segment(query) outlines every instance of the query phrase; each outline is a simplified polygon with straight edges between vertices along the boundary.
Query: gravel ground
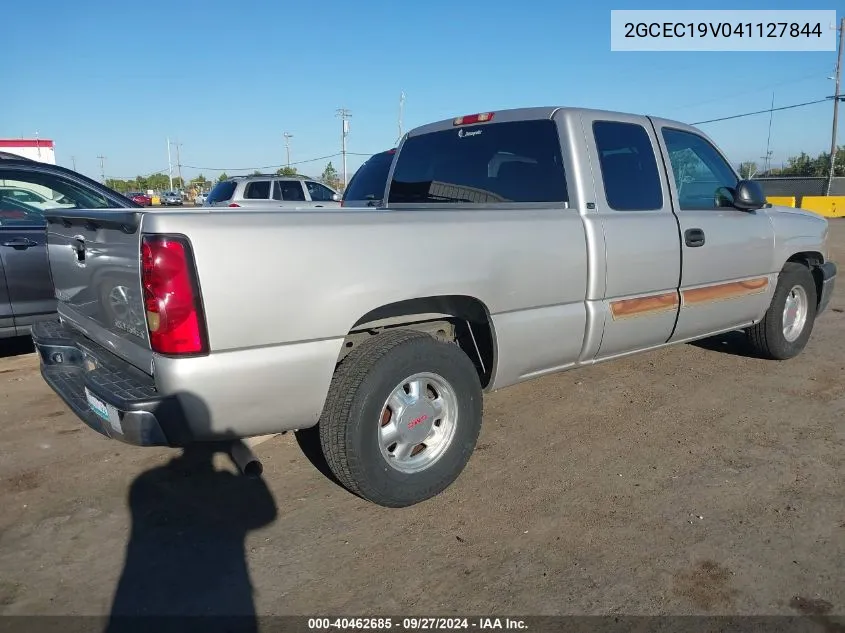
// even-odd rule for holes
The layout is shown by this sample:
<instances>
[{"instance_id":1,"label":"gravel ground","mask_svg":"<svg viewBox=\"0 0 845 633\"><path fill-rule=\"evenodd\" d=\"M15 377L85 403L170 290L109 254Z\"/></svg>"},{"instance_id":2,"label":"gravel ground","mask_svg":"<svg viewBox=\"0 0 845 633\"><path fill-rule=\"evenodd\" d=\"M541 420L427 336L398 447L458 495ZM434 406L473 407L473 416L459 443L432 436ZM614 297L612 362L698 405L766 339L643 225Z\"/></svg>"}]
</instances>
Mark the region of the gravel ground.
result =
<instances>
[{"instance_id":1,"label":"gravel ground","mask_svg":"<svg viewBox=\"0 0 845 633\"><path fill-rule=\"evenodd\" d=\"M841 279L830 308L818 321L808 348L799 358L781 363L748 358L741 336L731 335L541 379L488 395L479 447L460 479L440 497L404 510L389 510L369 504L340 489L306 457L291 434L278 436L256 447L266 469L262 482L237 477L222 455L213 464L188 464L173 450L132 448L100 437L83 426L43 383L27 341L5 342L0 370L0 614L217 613L300 614L754 614L845 614L845 500L843 496L845 382L845 282ZM845 263L845 223L832 221L832 258Z\"/></svg>"}]
</instances>

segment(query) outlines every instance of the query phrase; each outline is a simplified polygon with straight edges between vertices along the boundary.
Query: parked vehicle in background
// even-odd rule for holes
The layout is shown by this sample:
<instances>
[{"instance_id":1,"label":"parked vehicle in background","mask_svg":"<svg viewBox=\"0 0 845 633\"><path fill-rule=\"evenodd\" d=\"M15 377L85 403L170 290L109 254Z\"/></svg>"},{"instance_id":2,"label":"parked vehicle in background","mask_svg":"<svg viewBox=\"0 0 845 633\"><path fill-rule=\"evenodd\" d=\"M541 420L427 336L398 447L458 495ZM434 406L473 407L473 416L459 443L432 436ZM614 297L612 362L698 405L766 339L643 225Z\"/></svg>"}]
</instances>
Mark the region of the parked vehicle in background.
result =
<instances>
[{"instance_id":1,"label":"parked vehicle in background","mask_svg":"<svg viewBox=\"0 0 845 633\"><path fill-rule=\"evenodd\" d=\"M380 206L387 186L389 171L396 153L395 148L374 155L364 162L351 179L343 195L341 206L346 207L376 207Z\"/></svg>"},{"instance_id":2,"label":"parked vehicle in background","mask_svg":"<svg viewBox=\"0 0 845 633\"><path fill-rule=\"evenodd\" d=\"M146 194L142 192L129 192L125 196L137 204L144 207L151 206L152 204L152 198Z\"/></svg>"},{"instance_id":3,"label":"parked vehicle in background","mask_svg":"<svg viewBox=\"0 0 845 633\"><path fill-rule=\"evenodd\" d=\"M201 193L197 193L194 200L194 204L198 206L204 205L208 194L205 192L199 192Z\"/></svg>"},{"instance_id":4,"label":"parked vehicle in background","mask_svg":"<svg viewBox=\"0 0 845 633\"><path fill-rule=\"evenodd\" d=\"M31 189L25 189L20 187L10 186L0 186L0 196L12 200L43 210L48 208L65 207L74 207L64 196L60 196L56 199L50 198L45 195L37 193Z\"/></svg>"},{"instance_id":5,"label":"parked vehicle in background","mask_svg":"<svg viewBox=\"0 0 845 633\"><path fill-rule=\"evenodd\" d=\"M0 155L0 338L27 335L33 322L43 319L55 320L55 293L50 274L47 252L44 213L49 208L81 208L88 209L123 208L139 209L138 205L116 192L74 171L52 164L30 160L9 154Z\"/></svg>"},{"instance_id":6,"label":"parked vehicle in background","mask_svg":"<svg viewBox=\"0 0 845 633\"><path fill-rule=\"evenodd\" d=\"M828 223L823 217L796 209L767 205L758 182L741 180L711 139L692 126L659 118L576 108L528 108L476 114L430 124L408 132L397 150L384 205L377 209L206 213L49 211L50 258L62 322L41 322L32 329L45 380L86 423L103 434L135 444L175 446L293 430L317 437L332 473L351 491L382 506L409 506L439 493L458 477L474 449L482 421L482 393L555 372L736 330L746 330L752 348L763 357L784 360L804 350L817 317L829 304L837 270L828 257ZM128 289L128 317L116 317L106 301L115 287ZM235 187L248 183L273 183L273 178L234 180Z\"/></svg>"},{"instance_id":7,"label":"parked vehicle in background","mask_svg":"<svg viewBox=\"0 0 845 633\"><path fill-rule=\"evenodd\" d=\"M219 183L210 192L206 200L206 206L221 207L250 207L270 209L277 208L339 208L341 197L337 192L323 184L306 177L266 175L235 176Z\"/></svg>"},{"instance_id":8,"label":"parked vehicle in background","mask_svg":"<svg viewBox=\"0 0 845 633\"><path fill-rule=\"evenodd\" d=\"M183 205L183 200L182 196L180 192L173 191L169 191L161 194L160 199L161 205L166 206L179 206Z\"/></svg>"}]
</instances>

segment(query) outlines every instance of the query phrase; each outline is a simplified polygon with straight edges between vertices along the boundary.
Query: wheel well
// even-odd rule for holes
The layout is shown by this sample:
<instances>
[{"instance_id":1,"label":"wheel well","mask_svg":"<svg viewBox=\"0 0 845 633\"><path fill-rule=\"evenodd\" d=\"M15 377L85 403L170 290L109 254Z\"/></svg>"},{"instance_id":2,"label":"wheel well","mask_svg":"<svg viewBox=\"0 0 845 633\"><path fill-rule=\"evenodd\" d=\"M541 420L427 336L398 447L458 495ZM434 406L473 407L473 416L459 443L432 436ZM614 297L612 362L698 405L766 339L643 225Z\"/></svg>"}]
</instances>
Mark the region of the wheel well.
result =
<instances>
[{"instance_id":1,"label":"wheel well","mask_svg":"<svg viewBox=\"0 0 845 633\"><path fill-rule=\"evenodd\" d=\"M820 252L812 251L807 251L794 254L790 256L787 262L799 263L808 267L813 277L815 283L817 294L817 305L819 301L820 303L823 284L823 278L821 270L818 267L825 262L824 257Z\"/></svg>"},{"instance_id":2,"label":"wheel well","mask_svg":"<svg viewBox=\"0 0 845 633\"><path fill-rule=\"evenodd\" d=\"M385 331L398 328L414 329L444 340L455 342L469 357L476 367L483 388L490 383L494 374L496 353L495 336L489 312L484 304L478 299L462 295L449 295L410 299L384 305L363 315L353 326L345 338L338 361L342 360L352 349L371 337Z\"/></svg>"}]
</instances>

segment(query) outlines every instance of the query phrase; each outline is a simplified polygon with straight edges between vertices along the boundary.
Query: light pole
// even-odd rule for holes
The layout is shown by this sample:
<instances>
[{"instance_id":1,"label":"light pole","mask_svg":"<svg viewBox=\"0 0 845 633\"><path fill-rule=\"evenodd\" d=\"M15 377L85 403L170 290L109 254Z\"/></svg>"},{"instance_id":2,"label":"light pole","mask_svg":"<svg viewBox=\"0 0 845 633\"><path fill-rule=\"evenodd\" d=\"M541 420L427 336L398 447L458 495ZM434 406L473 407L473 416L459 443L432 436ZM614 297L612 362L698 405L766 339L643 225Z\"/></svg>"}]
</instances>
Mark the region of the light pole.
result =
<instances>
[{"instance_id":1,"label":"light pole","mask_svg":"<svg viewBox=\"0 0 845 633\"><path fill-rule=\"evenodd\" d=\"M169 191L173 191L173 175L172 171L171 148L171 143L168 136L167 141L168 167L169 185Z\"/></svg>"},{"instance_id":2,"label":"light pole","mask_svg":"<svg viewBox=\"0 0 845 633\"><path fill-rule=\"evenodd\" d=\"M283 135L285 140L286 156L286 160L287 168L289 169L291 165L290 156L290 140L294 136L286 131Z\"/></svg>"},{"instance_id":3,"label":"light pole","mask_svg":"<svg viewBox=\"0 0 845 633\"><path fill-rule=\"evenodd\" d=\"M830 158L829 172L825 195L829 196L832 186L835 170L835 166L837 146L838 110L840 99L840 86L843 48L843 38L845 38L845 18L841 19L839 29L839 42L835 78L835 93L833 97L834 104Z\"/></svg>"},{"instance_id":4,"label":"light pole","mask_svg":"<svg viewBox=\"0 0 845 633\"><path fill-rule=\"evenodd\" d=\"M342 156L343 184L343 188L346 189L347 179L346 145L346 140L349 130L349 118L351 118L351 112L345 108L338 108L336 112L336 116L340 117L342 121L341 150Z\"/></svg>"}]
</instances>

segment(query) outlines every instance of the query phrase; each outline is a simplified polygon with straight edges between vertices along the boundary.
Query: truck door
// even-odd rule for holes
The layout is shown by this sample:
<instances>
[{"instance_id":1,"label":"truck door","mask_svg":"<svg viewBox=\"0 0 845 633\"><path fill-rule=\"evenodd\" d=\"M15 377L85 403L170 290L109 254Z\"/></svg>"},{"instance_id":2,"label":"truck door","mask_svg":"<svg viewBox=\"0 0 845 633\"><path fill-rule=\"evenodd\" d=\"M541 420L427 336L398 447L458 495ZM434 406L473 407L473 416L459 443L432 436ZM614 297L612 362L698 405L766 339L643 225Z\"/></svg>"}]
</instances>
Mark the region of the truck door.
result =
<instances>
[{"instance_id":1,"label":"truck door","mask_svg":"<svg viewBox=\"0 0 845 633\"><path fill-rule=\"evenodd\" d=\"M768 307L776 279L776 271L771 271L774 240L774 230L767 216L763 213L741 211L730 205L732 192L739 179L727 160L710 140L693 128L654 119L653 123L670 172L670 183L680 230L682 254L682 272L680 288L681 306L672 341L680 341L749 324L763 315Z\"/></svg>"},{"instance_id":2,"label":"truck door","mask_svg":"<svg viewBox=\"0 0 845 633\"><path fill-rule=\"evenodd\" d=\"M584 220L589 224L596 223L595 231L604 237L604 286L599 313L604 315L604 330L595 358L606 358L661 345L670 337L675 324L679 305L680 251L677 222L671 208L671 200L665 171L659 166L659 147L653 130L647 120L641 117L612 114L604 118L601 113L582 114L582 122L595 185L595 213L587 213Z\"/></svg>"}]
</instances>

